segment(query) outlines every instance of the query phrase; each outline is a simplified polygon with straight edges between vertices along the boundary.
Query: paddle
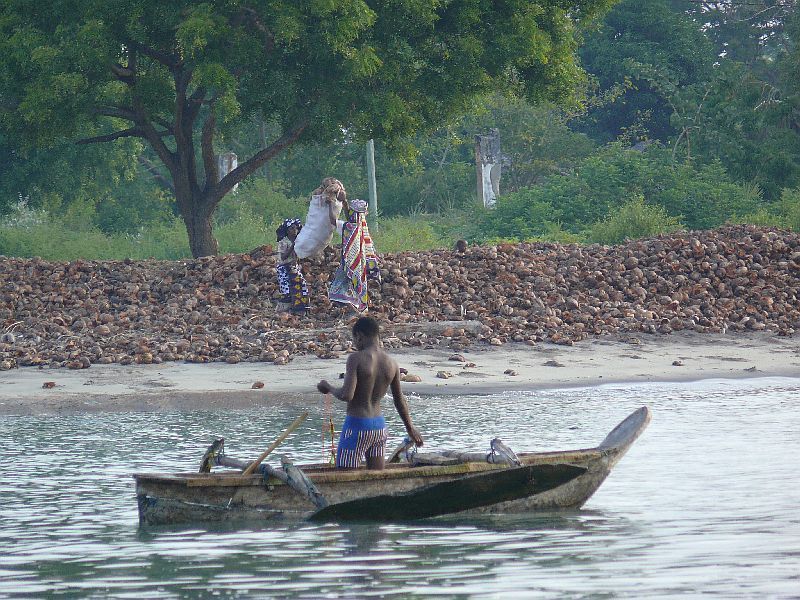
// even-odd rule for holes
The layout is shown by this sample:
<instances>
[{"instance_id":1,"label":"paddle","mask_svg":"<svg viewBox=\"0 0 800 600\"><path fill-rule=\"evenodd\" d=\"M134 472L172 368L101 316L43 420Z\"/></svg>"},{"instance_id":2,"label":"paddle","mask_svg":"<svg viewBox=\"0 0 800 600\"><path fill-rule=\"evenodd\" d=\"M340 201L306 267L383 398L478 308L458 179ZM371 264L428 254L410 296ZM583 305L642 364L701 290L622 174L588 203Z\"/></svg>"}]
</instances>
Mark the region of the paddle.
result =
<instances>
[{"instance_id":1,"label":"paddle","mask_svg":"<svg viewBox=\"0 0 800 600\"><path fill-rule=\"evenodd\" d=\"M258 467L265 458L279 445L284 441L286 437L300 425L308 416L308 412L304 411L260 456L244 470L243 475L251 475Z\"/></svg>"}]
</instances>

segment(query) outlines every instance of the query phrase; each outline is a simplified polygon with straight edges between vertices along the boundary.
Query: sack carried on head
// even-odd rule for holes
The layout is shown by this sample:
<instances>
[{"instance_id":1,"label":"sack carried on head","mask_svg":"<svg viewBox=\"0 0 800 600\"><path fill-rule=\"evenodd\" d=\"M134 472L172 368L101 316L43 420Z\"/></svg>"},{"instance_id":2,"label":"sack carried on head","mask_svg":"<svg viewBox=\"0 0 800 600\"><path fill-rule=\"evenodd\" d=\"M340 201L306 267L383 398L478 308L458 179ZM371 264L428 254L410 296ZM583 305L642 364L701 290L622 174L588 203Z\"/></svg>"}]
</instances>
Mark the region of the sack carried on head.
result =
<instances>
[{"instance_id":1,"label":"sack carried on head","mask_svg":"<svg viewBox=\"0 0 800 600\"><path fill-rule=\"evenodd\" d=\"M305 258L320 253L331 242L335 228L330 222L329 201L333 204L334 214L338 216L341 211L345 197L344 185L334 178L325 178L320 187L313 191L305 224L295 240L295 252L299 258Z\"/></svg>"}]
</instances>

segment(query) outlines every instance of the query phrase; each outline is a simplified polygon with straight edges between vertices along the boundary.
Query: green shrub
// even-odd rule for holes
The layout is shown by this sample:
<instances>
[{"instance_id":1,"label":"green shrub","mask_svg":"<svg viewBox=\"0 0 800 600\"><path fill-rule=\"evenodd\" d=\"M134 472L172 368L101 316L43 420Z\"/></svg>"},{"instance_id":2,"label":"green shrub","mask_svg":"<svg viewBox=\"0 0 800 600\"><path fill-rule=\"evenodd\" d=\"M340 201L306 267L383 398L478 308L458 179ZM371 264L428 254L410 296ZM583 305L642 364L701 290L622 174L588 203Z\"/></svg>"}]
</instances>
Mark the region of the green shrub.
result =
<instances>
[{"instance_id":1,"label":"green shrub","mask_svg":"<svg viewBox=\"0 0 800 600\"><path fill-rule=\"evenodd\" d=\"M673 161L671 151L654 145L642 152L612 144L580 163L574 173L554 176L542 184L500 196L495 209L482 217L485 237L543 238L554 223L560 223L562 229L573 234L579 234L621 207L625 199L638 194L643 196L648 206L661 206L666 215L679 219L690 229L705 229L718 226L735 216L754 212L761 204L760 190L755 186L744 186L732 183L719 163L697 166Z\"/></svg>"},{"instance_id":2,"label":"green shrub","mask_svg":"<svg viewBox=\"0 0 800 600\"><path fill-rule=\"evenodd\" d=\"M438 170L407 169L397 172L389 172L383 175L379 183L379 207L386 216L406 215L418 211L425 213L436 213L460 209L475 203L475 167L471 163L450 163Z\"/></svg>"},{"instance_id":3,"label":"green shrub","mask_svg":"<svg viewBox=\"0 0 800 600\"><path fill-rule=\"evenodd\" d=\"M754 212L741 216L737 216L728 221L732 224L748 224L769 227L787 227L785 219L771 209L771 207L763 207Z\"/></svg>"},{"instance_id":4,"label":"green shrub","mask_svg":"<svg viewBox=\"0 0 800 600\"><path fill-rule=\"evenodd\" d=\"M275 244L276 240L275 231L278 225L277 223L265 223L261 217L247 214L243 214L237 220L228 222L214 228L214 234L218 242L221 253L246 253L261 245L270 244Z\"/></svg>"},{"instance_id":5,"label":"green shrub","mask_svg":"<svg viewBox=\"0 0 800 600\"><path fill-rule=\"evenodd\" d=\"M637 196L604 219L593 224L587 232L587 241L605 244L618 244L630 239L635 239L652 236L662 233L666 233L680 229L681 225L677 218L668 215L663 207L645 204L643 196Z\"/></svg>"},{"instance_id":6,"label":"green shrub","mask_svg":"<svg viewBox=\"0 0 800 600\"><path fill-rule=\"evenodd\" d=\"M483 211L475 216L482 218L483 226L482 230L483 240L492 237L526 239L539 237L545 234L560 217L562 213L550 203L541 199L542 193L541 188L530 188L502 196L493 209Z\"/></svg>"},{"instance_id":7,"label":"green shrub","mask_svg":"<svg viewBox=\"0 0 800 600\"><path fill-rule=\"evenodd\" d=\"M797 232L800 231L800 188L790 189L782 189L781 199L774 203L768 203L760 207L755 211L730 219L734 223L744 223L765 226L787 228Z\"/></svg>"},{"instance_id":8,"label":"green shrub","mask_svg":"<svg viewBox=\"0 0 800 600\"><path fill-rule=\"evenodd\" d=\"M546 222L544 225L545 231L540 235L528 241L539 241L566 244L580 243L584 240L582 236L568 231L563 228L561 223L553 222Z\"/></svg>"},{"instance_id":9,"label":"green shrub","mask_svg":"<svg viewBox=\"0 0 800 600\"><path fill-rule=\"evenodd\" d=\"M381 219L377 228L371 227L370 231L378 253L391 253L403 251L419 251L439 248L450 247L454 242L445 237L433 227L432 221L438 217L431 215L416 215L409 217L394 217Z\"/></svg>"},{"instance_id":10,"label":"green shrub","mask_svg":"<svg viewBox=\"0 0 800 600\"><path fill-rule=\"evenodd\" d=\"M290 197L273 184L262 178L255 178L247 181L239 186L238 190L225 196L218 207L214 217L214 223L218 226L253 217L259 219L269 228L275 229L284 218L300 218L304 221L307 213L309 197Z\"/></svg>"},{"instance_id":11,"label":"green shrub","mask_svg":"<svg viewBox=\"0 0 800 600\"><path fill-rule=\"evenodd\" d=\"M79 258L94 260L133 258L179 259L191 256L185 227L181 221L175 219L165 224L155 224L134 234L105 234L94 227L88 227L78 231L58 219L47 218L36 223L22 225L6 222L0 224L0 254L11 256L29 257L38 256L47 260L73 260Z\"/></svg>"},{"instance_id":12,"label":"green shrub","mask_svg":"<svg viewBox=\"0 0 800 600\"><path fill-rule=\"evenodd\" d=\"M800 188L784 189L779 202L779 213L783 220L783 225L791 229L796 232L800 232Z\"/></svg>"}]
</instances>

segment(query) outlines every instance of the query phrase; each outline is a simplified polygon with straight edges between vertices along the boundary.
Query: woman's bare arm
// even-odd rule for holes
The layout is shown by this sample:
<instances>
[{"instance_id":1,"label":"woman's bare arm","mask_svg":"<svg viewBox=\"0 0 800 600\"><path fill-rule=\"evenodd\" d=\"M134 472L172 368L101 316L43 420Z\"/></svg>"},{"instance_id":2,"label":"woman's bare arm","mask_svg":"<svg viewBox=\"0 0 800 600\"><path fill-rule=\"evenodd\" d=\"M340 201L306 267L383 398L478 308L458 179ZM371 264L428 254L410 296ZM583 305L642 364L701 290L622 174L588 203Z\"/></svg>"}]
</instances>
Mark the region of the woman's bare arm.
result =
<instances>
[{"instance_id":1,"label":"woman's bare arm","mask_svg":"<svg viewBox=\"0 0 800 600\"><path fill-rule=\"evenodd\" d=\"M294 243L292 240L285 250L282 250L280 256L281 256L281 260L285 260L289 258L292 254L294 251Z\"/></svg>"},{"instance_id":2,"label":"woman's bare arm","mask_svg":"<svg viewBox=\"0 0 800 600\"><path fill-rule=\"evenodd\" d=\"M332 226L336 228L336 221L338 215L335 210L334 203L332 200L328 199L329 217Z\"/></svg>"}]
</instances>

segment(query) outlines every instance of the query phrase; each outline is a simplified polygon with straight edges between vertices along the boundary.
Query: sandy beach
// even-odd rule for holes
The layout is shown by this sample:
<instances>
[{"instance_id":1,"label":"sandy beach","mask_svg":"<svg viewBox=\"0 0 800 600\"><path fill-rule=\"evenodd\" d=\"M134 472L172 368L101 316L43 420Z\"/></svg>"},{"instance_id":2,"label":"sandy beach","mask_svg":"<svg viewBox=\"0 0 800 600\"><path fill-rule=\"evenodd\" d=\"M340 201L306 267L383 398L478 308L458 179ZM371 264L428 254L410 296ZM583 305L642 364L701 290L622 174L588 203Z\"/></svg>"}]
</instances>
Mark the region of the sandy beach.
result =
<instances>
[{"instance_id":1,"label":"sandy beach","mask_svg":"<svg viewBox=\"0 0 800 600\"><path fill-rule=\"evenodd\" d=\"M488 394L506 390L528 390L575 387L624 382L687 381L714 378L739 378L777 376L800 377L800 338L780 336L766 332L707 334L683 332L669 335L615 335L590 339L571 346L544 343L536 344L475 345L459 353L465 361L451 360L455 353L450 349L438 347L416 347L391 351L401 366L422 379L419 383L403 382L404 393L423 395L460 394ZM219 363L197 364L173 362L156 365L96 365L84 370L73 370L27 367L0 373L0 415L15 415L90 411L149 411L236 408L280 404L315 405L320 397L314 386L322 377L335 382L344 369L345 357L324 361L313 356L298 356L287 365L256 363ZM251 389L255 382L263 382L263 389ZM42 387L49 381L54 387Z\"/></svg>"}]
</instances>

